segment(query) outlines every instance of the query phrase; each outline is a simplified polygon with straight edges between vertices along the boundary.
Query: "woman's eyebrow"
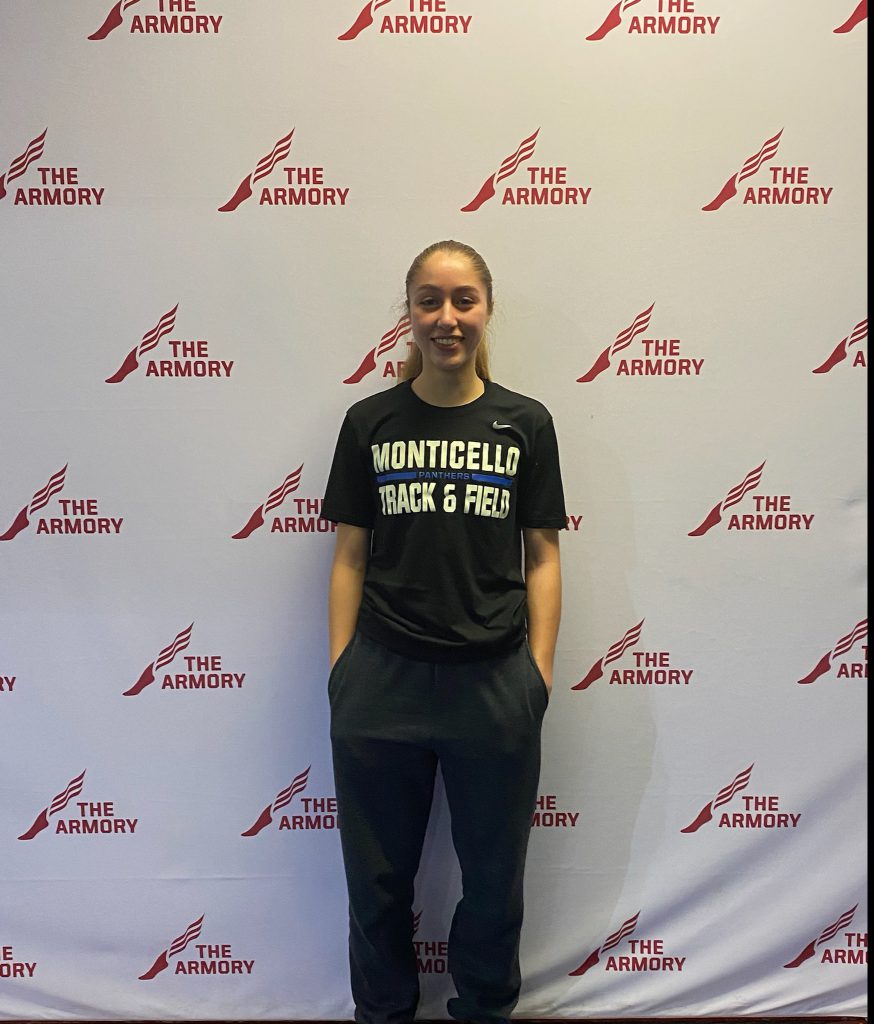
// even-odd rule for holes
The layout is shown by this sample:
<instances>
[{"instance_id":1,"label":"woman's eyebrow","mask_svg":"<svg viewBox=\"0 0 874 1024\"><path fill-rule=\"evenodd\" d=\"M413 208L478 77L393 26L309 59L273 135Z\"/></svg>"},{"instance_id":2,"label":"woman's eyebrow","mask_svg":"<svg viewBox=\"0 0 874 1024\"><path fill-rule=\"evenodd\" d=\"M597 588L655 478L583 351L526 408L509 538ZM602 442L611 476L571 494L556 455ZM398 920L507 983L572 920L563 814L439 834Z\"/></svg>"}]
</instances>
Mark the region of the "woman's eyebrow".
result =
<instances>
[{"instance_id":1,"label":"woman's eyebrow","mask_svg":"<svg viewBox=\"0 0 874 1024\"><path fill-rule=\"evenodd\" d=\"M414 290L417 293L421 291L431 290L436 291L442 291L443 289L440 285L428 283L423 283L416 286ZM464 291L475 292L479 290L477 285L472 283L459 285L449 290L453 292L460 292Z\"/></svg>"}]
</instances>

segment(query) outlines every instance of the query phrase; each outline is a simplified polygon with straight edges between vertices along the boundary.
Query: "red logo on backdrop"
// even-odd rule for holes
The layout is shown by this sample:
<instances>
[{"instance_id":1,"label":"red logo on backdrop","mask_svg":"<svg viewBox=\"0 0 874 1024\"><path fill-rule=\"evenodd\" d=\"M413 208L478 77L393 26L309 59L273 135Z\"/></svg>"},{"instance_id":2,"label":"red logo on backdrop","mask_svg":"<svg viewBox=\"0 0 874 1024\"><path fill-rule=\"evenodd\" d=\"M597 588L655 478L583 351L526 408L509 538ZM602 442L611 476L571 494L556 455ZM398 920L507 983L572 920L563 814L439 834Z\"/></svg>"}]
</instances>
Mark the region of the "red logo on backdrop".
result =
<instances>
[{"instance_id":1,"label":"red logo on backdrop","mask_svg":"<svg viewBox=\"0 0 874 1024\"><path fill-rule=\"evenodd\" d=\"M32 140L21 154L14 159L5 173L0 175L0 201L7 195L7 185L24 174L32 163L43 155L45 139L47 132L47 127L41 135Z\"/></svg>"},{"instance_id":2,"label":"red logo on backdrop","mask_svg":"<svg viewBox=\"0 0 874 1024\"><path fill-rule=\"evenodd\" d=\"M627 649L634 646L640 638L643 624L645 620L641 620L637 625L630 628L621 639L612 645L604 656L593 664L582 681L572 687L572 690L583 690L588 688L593 682L602 677L605 666L621 657Z\"/></svg>"},{"instance_id":3,"label":"red logo on backdrop","mask_svg":"<svg viewBox=\"0 0 874 1024\"><path fill-rule=\"evenodd\" d=\"M289 155L294 130L294 127L288 134L277 141L272 150L259 161L254 170L241 181L234 194L224 205L218 208L220 212L231 212L237 209L242 202L251 197L253 184L270 174L278 163Z\"/></svg>"},{"instance_id":4,"label":"red logo on backdrop","mask_svg":"<svg viewBox=\"0 0 874 1024\"><path fill-rule=\"evenodd\" d=\"M264 516L273 509L281 505L287 496L297 490L300 483L303 466L303 463L298 469L288 474L283 482L268 495L265 501L254 510L243 528L233 535L232 539L246 539L256 530L264 525Z\"/></svg>"},{"instance_id":5,"label":"red logo on backdrop","mask_svg":"<svg viewBox=\"0 0 874 1024\"><path fill-rule=\"evenodd\" d=\"M623 358L618 361L615 372L617 376L700 376L704 359L682 357L680 351L681 339L641 338L644 351L644 357ZM636 337L648 329L655 303L638 314L629 326L619 333L613 343L602 351L592 366L577 382L590 383L611 366L611 361L617 353L627 349Z\"/></svg>"},{"instance_id":6,"label":"red logo on backdrop","mask_svg":"<svg viewBox=\"0 0 874 1024\"><path fill-rule=\"evenodd\" d=\"M751 764L748 768L741 772L708 803L701 810L693 822L681 830L682 833L693 833L698 831L701 827L712 819L714 810L730 801L736 793L743 790L748 786L754 764Z\"/></svg>"},{"instance_id":7,"label":"red logo on backdrop","mask_svg":"<svg viewBox=\"0 0 874 1024\"><path fill-rule=\"evenodd\" d=\"M123 693L124 696L135 696L155 681L155 672L172 662L177 654L189 646L194 622L188 627L179 632L172 642L160 652L154 661L146 666L136 683Z\"/></svg>"},{"instance_id":8,"label":"red logo on backdrop","mask_svg":"<svg viewBox=\"0 0 874 1024\"><path fill-rule=\"evenodd\" d=\"M324 166L284 166L287 185L270 187L263 186L258 201L258 205L291 207L308 206L324 207L333 206L345 207L350 189L326 184ZM233 212L243 202L252 196L255 183L271 174L278 163L289 155L295 128L289 134L278 140L273 149L260 160L253 171L242 180L235 193L223 206L219 207L219 212Z\"/></svg>"},{"instance_id":9,"label":"red logo on backdrop","mask_svg":"<svg viewBox=\"0 0 874 1024\"><path fill-rule=\"evenodd\" d=\"M3 692L12 693L13 692L17 677L13 675L12 676L0 675L0 693L5 693Z\"/></svg>"},{"instance_id":10,"label":"red logo on backdrop","mask_svg":"<svg viewBox=\"0 0 874 1024\"><path fill-rule=\"evenodd\" d=\"M124 521L123 517L106 517L98 514L98 500L94 498L62 498L57 501L63 515L38 519L36 527L37 535L73 534L86 535L119 534ZM0 541L12 540L29 525L31 516L46 506L51 498L64 488L67 465L53 475L45 486L35 494L29 503L22 508L9 528L0 537Z\"/></svg>"},{"instance_id":11,"label":"red logo on backdrop","mask_svg":"<svg viewBox=\"0 0 874 1024\"><path fill-rule=\"evenodd\" d=\"M609 679L609 685L626 686L646 685L667 686L688 686L695 670L671 667L671 656L669 651L637 651L633 653L634 667L622 669L614 668ZM629 629L624 636L611 647L606 654L593 665L581 682L572 687L573 690L584 690L603 675L606 666L622 657L625 651L635 646L640 639L644 620Z\"/></svg>"},{"instance_id":12,"label":"red logo on backdrop","mask_svg":"<svg viewBox=\"0 0 874 1024\"><path fill-rule=\"evenodd\" d=\"M768 185L746 186L742 204L774 206L793 205L815 206L828 204L834 188L810 185L810 167L797 165L777 165L767 168L772 182ZM730 177L716 197L702 209L706 211L716 211L738 193L740 183L758 172L765 162L775 159L783 129L774 136L765 141L759 151L746 161L740 171Z\"/></svg>"},{"instance_id":13,"label":"red logo on backdrop","mask_svg":"<svg viewBox=\"0 0 874 1024\"><path fill-rule=\"evenodd\" d=\"M352 25L348 30L338 37L339 40L345 41L354 39L365 29L371 26L374 20L374 12L381 7L391 2L391 0L369 0L362 9Z\"/></svg>"},{"instance_id":14,"label":"red logo on backdrop","mask_svg":"<svg viewBox=\"0 0 874 1024\"><path fill-rule=\"evenodd\" d=\"M640 15L636 12L626 23L628 34L659 35L687 35L716 34L720 16L707 16L695 14L695 0L682 0L682 11L680 0L658 0L658 15ZM611 9L599 27L585 38L589 41L598 41L623 24L623 16L628 9L637 5L641 0L620 0ZM666 11L680 13L664 13Z\"/></svg>"},{"instance_id":15,"label":"red logo on backdrop","mask_svg":"<svg viewBox=\"0 0 874 1024\"><path fill-rule=\"evenodd\" d=\"M162 316L154 327L143 335L141 342L128 353L120 367L113 375L106 379L106 383L119 383L139 367L139 359L146 353L154 349L162 338L175 328L175 318L179 303Z\"/></svg>"},{"instance_id":16,"label":"red logo on backdrop","mask_svg":"<svg viewBox=\"0 0 874 1024\"><path fill-rule=\"evenodd\" d=\"M285 814L279 815L277 831L288 831L333 830L339 828L340 824L337 811L336 796L310 796L300 798L299 802L300 806L299 813ZM260 813L253 824L240 835L248 837L257 835L273 822L277 812L291 804L295 796L305 791L309 780L310 765L305 770L296 775L285 789L281 790L271 802Z\"/></svg>"},{"instance_id":17,"label":"red logo on backdrop","mask_svg":"<svg viewBox=\"0 0 874 1024\"><path fill-rule=\"evenodd\" d=\"M254 824L240 835L250 837L258 834L273 821L274 814L283 807L288 806L297 794L304 791L306 787L311 766L308 766L304 771L295 776L289 786L279 792L272 802L265 807L256 820Z\"/></svg>"},{"instance_id":18,"label":"red logo on backdrop","mask_svg":"<svg viewBox=\"0 0 874 1024\"><path fill-rule=\"evenodd\" d=\"M628 919L611 935L607 938L603 944L592 951L579 967L569 973L569 976L578 977L583 975L594 966L599 963L600 955L615 947L625 938L634 933L640 914L639 910L634 916Z\"/></svg>"},{"instance_id":19,"label":"red logo on backdrop","mask_svg":"<svg viewBox=\"0 0 874 1024\"><path fill-rule=\"evenodd\" d=\"M446 974L448 970L448 938L436 939L429 939L415 938L413 943L417 964L417 973L422 974ZM417 935L423 914L421 910L413 914L413 936Z\"/></svg>"},{"instance_id":20,"label":"red logo on backdrop","mask_svg":"<svg viewBox=\"0 0 874 1024\"><path fill-rule=\"evenodd\" d=\"M16 188L13 205L49 207L66 206L100 206L106 189L81 185L79 179L79 168L74 166L41 166L36 169L42 185ZM7 185L25 174L31 164L43 155L47 128L42 134L33 139L19 156L15 158L7 171L0 175L0 201L7 195Z\"/></svg>"},{"instance_id":21,"label":"red logo on backdrop","mask_svg":"<svg viewBox=\"0 0 874 1024\"><path fill-rule=\"evenodd\" d=\"M852 347L867 339L868 335L868 321L867 317L855 326L848 336L841 340L826 360L811 372L821 374L829 372L833 367L847 359ZM853 368L858 365L867 366L864 350L857 349L852 364Z\"/></svg>"},{"instance_id":22,"label":"red logo on backdrop","mask_svg":"<svg viewBox=\"0 0 874 1024\"><path fill-rule=\"evenodd\" d=\"M849 32L868 16L868 11L867 0L859 0L858 4L846 21L834 29L834 33L841 34Z\"/></svg>"},{"instance_id":23,"label":"red logo on backdrop","mask_svg":"<svg viewBox=\"0 0 874 1024\"><path fill-rule=\"evenodd\" d=\"M130 819L116 817L113 801L77 801L78 815L71 818L58 818L55 822L55 834L76 835L91 835L134 834L138 823L138 818ZM82 793L86 771L81 773L67 784L66 788L55 796L49 805L38 814L33 823L18 839L26 841L31 840L50 825L50 817L58 814L76 797Z\"/></svg>"},{"instance_id":24,"label":"red logo on backdrop","mask_svg":"<svg viewBox=\"0 0 874 1024\"><path fill-rule=\"evenodd\" d=\"M619 333L614 342L603 351L590 369L576 381L588 383L592 381L600 374L609 368L611 358L615 353L628 347L636 336L640 334L648 328L654 306L654 302L650 307L639 313L629 326Z\"/></svg>"},{"instance_id":25,"label":"red logo on backdrop","mask_svg":"<svg viewBox=\"0 0 874 1024\"><path fill-rule=\"evenodd\" d=\"M173 973L177 975L252 975L255 959L246 960L233 957L232 947L231 943L197 943L194 948L198 954L196 958L187 960L177 959ZM139 976L139 980L151 980L170 966L170 960L178 956L191 942L200 937L205 915L194 921L159 954L152 965L143 975Z\"/></svg>"},{"instance_id":26,"label":"red logo on backdrop","mask_svg":"<svg viewBox=\"0 0 874 1024\"><path fill-rule=\"evenodd\" d=\"M0 946L0 979L21 978L32 978L38 965L36 961L30 962L16 959L13 946L9 944Z\"/></svg>"},{"instance_id":27,"label":"red logo on backdrop","mask_svg":"<svg viewBox=\"0 0 874 1024\"><path fill-rule=\"evenodd\" d=\"M529 179L529 185L504 188L500 205L522 206L567 205L586 205L592 188L567 184L567 166L531 166L526 169ZM476 196L468 204L461 208L461 212L474 212L496 195L497 185L517 172L522 163L531 159L534 155L536 141L540 128L522 141L514 152L503 161L498 170L486 179Z\"/></svg>"},{"instance_id":28,"label":"red logo on backdrop","mask_svg":"<svg viewBox=\"0 0 874 1024\"><path fill-rule=\"evenodd\" d=\"M557 794L540 794L537 798L535 811L532 818L531 828L561 828L576 827L579 817L579 811L559 810Z\"/></svg>"},{"instance_id":29,"label":"red logo on backdrop","mask_svg":"<svg viewBox=\"0 0 874 1024\"><path fill-rule=\"evenodd\" d=\"M159 954L152 965L143 975L139 976L139 980L152 980L160 973L169 967L169 959L181 953L191 941L200 936L205 915L202 916L189 925L184 932L175 938L166 949Z\"/></svg>"},{"instance_id":30,"label":"red logo on backdrop","mask_svg":"<svg viewBox=\"0 0 874 1024\"><path fill-rule=\"evenodd\" d=\"M291 499L298 515L284 516L274 516L270 528L271 533L277 532L298 534L311 533L331 533L336 531L336 524L319 517L323 501L322 497L308 497L304 496ZM264 503L256 508L243 528L237 533L233 535L233 539L245 539L262 526L268 513L281 505L288 495L297 490L300 483L303 464L298 469L289 474L281 484L270 493Z\"/></svg>"},{"instance_id":31,"label":"red logo on backdrop","mask_svg":"<svg viewBox=\"0 0 874 1024\"><path fill-rule=\"evenodd\" d=\"M409 13L401 14L382 14L379 32L386 34L468 34L473 15L460 15L446 12L446 0L407 0ZM350 28L337 38L342 41L353 40L363 31L374 24L376 11L388 4L392 0L369 0L362 8Z\"/></svg>"},{"instance_id":32,"label":"red logo on backdrop","mask_svg":"<svg viewBox=\"0 0 874 1024\"><path fill-rule=\"evenodd\" d=\"M687 960L687 956L665 955L665 939L652 937L646 938L627 938L635 932L640 912L622 923L619 929L606 939L602 945L593 950L578 968L571 972L569 976L579 977L598 964L602 955L615 948L624 938L628 939L629 953L622 955L610 954L604 964L604 970L608 972L632 973L664 971L673 973L682 971Z\"/></svg>"},{"instance_id":33,"label":"red logo on backdrop","mask_svg":"<svg viewBox=\"0 0 874 1024\"><path fill-rule=\"evenodd\" d=\"M208 341L204 339L188 340L170 339L168 343L173 356L172 359L149 359L146 368L146 377L201 378L226 378L231 376L234 361L209 359ZM119 369L110 377L106 379L107 383L119 383L136 370L143 355L155 349L162 338L174 329L178 304L162 316L154 327L144 335L141 342L128 353Z\"/></svg>"},{"instance_id":34,"label":"red logo on backdrop","mask_svg":"<svg viewBox=\"0 0 874 1024\"><path fill-rule=\"evenodd\" d=\"M867 617L859 621L850 632L838 640L832 649L824 654L814 668L804 677L797 682L801 684L810 684L817 680L829 670L834 659L838 658L849 651L856 643L867 639L868 633L868 622ZM837 677L867 678L867 645L863 644L865 659L864 663L842 664L838 670Z\"/></svg>"},{"instance_id":35,"label":"red logo on backdrop","mask_svg":"<svg viewBox=\"0 0 874 1024\"><path fill-rule=\"evenodd\" d=\"M100 28L87 37L91 40L101 40L105 38L114 30L123 24L123 15L126 10L132 6L140 2L140 0L119 0L110 10Z\"/></svg>"},{"instance_id":36,"label":"red logo on backdrop","mask_svg":"<svg viewBox=\"0 0 874 1024\"><path fill-rule=\"evenodd\" d=\"M634 6L640 2L640 0L620 0L610 11L600 26L593 33L585 38L590 41L599 41L616 28L622 24L622 15L628 8Z\"/></svg>"},{"instance_id":37,"label":"red logo on backdrop","mask_svg":"<svg viewBox=\"0 0 874 1024\"><path fill-rule=\"evenodd\" d=\"M722 513L734 505L740 502L747 493L757 487L760 483L765 462L751 470L741 482L729 491L725 498L710 511L701 524L687 535L696 537L703 535L722 521Z\"/></svg>"},{"instance_id":38,"label":"red logo on backdrop","mask_svg":"<svg viewBox=\"0 0 874 1024\"><path fill-rule=\"evenodd\" d=\"M198 14L195 0L158 0L158 9L160 13L134 14L129 25L129 33L134 34L206 34L219 32L222 19L221 15ZM100 28L87 37L91 40L103 40L113 31L124 24L124 13L141 0L119 0L110 10Z\"/></svg>"},{"instance_id":39,"label":"red logo on backdrop","mask_svg":"<svg viewBox=\"0 0 874 1024\"><path fill-rule=\"evenodd\" d=\"M818 937L807 944L801 952L789 963L783 964L784 968L796 968L814 956L817 947L831 941L841 929L848 928L853 919L858 904L846 911L822 931ZM845 937L848 944L847 949L824 950L820 962L843 963L867 963L867 934L847 933Z\"/></svg>"},{"instance_id":40,"label":"red logo on backdrop","mask_svg":"<svg viewBox=\"0 0 874 1024\"><path fill-rule=\"evenodd\" d=\"M80 775L72 779L62 791L54 797L50 804L39 813L33 823L27 831L18 837L19 840L30 840L49 826L49 817L64 809L74 797L81 794L85 775L85 769Z\"/></svg>"},{"instance_id":41,"label":"red logo on backdrop","mask_svg":"<svg viewBox=\"0 0 874 1024\"><path fill-rule=\"evenodd\" d=\"M747 159L740 170L729 178L717 196L709 203L702 208L705 211L716 211L726 202L737 194L740 182L756 174L764 163L774 158L777 154L779 141L781 137L783 128L777 134L763 143L759 151Z\"/></svg>"},{"instance_id":42,"label":"red logo on backdrop","mask_svg":"<svg viewBox=\"0 0 874 1024\"><path fill-rule=\"evenodd\" d=\"M748 829L784 829L797 828L801 816L801 812L785 812L780 810L780 797L776 795L750 794L740 797L744 811L722 812L717 824L717 828ZM703 807L694 821L680 831L684 833L694 833L712 819L715 810L727 803L739 792L746 788L749 783L753 764L737 775L733 781L721 790L713 800Z\"/></svg>"},{"instance_id":43,"label":"red logo on backdrop","mask_svg":"<svg viewBox=\"0 0 874 1024\"><path fill-rule=\"evenodd\" d=\"M59 493L64 487L67 464L62 469L50 477L46 485L35 493L29 503L22 508L9 528L0 537L0 541L10 541L29 525L31 516L46 506L53 495Z\"/></svg>"},{"instance_id":44,"label":"red logo on backdrop","mask_svg":"<svg viewBox=\"0 0 874 1024\"><path fill-rule=\"evenodd\" d=\"M791 495L754 495L755 513L731 514L726 529L734 531L810 531L815 513L793 513ZM711 510L700 525L690 532L687 536L698 537L706 533L721 521L723 512L741 501L747 493L757 487L761 480L764 463L750 471L742 481L728 492L725 498Z\"/></svg>"},{"instance_id":45,"label":"red logo on backdrop","mask_svg":"<svg viewBox=\"0 0 874 1024\"><path fill-rule=\"evenodd\" d=\"M343 380L343 384L357 384L377 368L377 360L388 352L394 349L400 339L412 332L410 317L405 315L400 318L392 329L383 334L378 345L371 349L364 357L355 372ZM383 377L390 376L398 376L404 361L397 361L395 366L390 360L385 366ZM408 347L413 342L407 342Z\"/></svg>"},{"instance_id":46,"label":"red logo on backdrop","mask_svg":"<svg viewBox=\"0 0 874 1024\"><path fill-rule=\"evenodd\" d=\"M498 170L486 179L476 196L465 206L461 208L461 212L473 212L477 210L487 201L495 196L496 187L498 183L514 174L522 163L534 156L536 139L540 131L539 127L534 133L520 143L516 150L503 161Z\"/></svg>"}]
</instances>

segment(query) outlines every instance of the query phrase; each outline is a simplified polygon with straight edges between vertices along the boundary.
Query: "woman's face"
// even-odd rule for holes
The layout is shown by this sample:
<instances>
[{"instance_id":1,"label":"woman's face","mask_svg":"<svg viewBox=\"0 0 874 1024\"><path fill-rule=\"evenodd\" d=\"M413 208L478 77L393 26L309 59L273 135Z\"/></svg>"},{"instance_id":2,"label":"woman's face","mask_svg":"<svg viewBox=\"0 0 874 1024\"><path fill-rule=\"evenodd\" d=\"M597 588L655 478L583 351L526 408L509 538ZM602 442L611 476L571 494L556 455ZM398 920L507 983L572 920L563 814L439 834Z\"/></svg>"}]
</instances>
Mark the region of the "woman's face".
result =
<instances>
[{"instance_id":1,"label":"woman's face","mask_svg":"<svg viewBox=\"0 0 874 1024\"><path fill-rule=\"evenodd\" d=\"M460 253L437 251L428 258L411 284L408 299L414 341L422 353L424 371L429 367L444 372L473 372L476 350L481 342L490 315L486 288L468 257Z\"/></svg>"}]
</instances>

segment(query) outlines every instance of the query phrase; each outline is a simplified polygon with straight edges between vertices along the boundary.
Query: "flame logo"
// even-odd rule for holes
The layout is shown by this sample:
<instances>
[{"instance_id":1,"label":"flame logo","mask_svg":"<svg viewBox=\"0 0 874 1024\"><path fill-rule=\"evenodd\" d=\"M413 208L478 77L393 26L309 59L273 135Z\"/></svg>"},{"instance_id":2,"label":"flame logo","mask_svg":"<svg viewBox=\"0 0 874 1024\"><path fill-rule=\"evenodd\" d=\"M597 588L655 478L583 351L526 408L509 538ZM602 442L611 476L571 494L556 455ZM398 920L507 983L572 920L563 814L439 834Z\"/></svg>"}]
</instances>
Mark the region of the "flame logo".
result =
<instances>
[{"instance_id":1,"label":"flame logo","mask_svg":"<svg viewBox=\"0 0 874 1024\"><path fill-rule=\"evenodd\" d=\"M254 171L243 179L232 197L222 206L218 208L219 212L232 212L244 201L252 195L252 186L259 180L270 174L278 163L289 155L292 139L295 129L293 128L288 134L277 141L272 150L259 161Z\"/></svg>"},{"instance_id":2,"label":"flame logo","mask_svg":"<svg viewBox=\"0 0 874 1024\"><path fill-rule=\"evenodd\" d=\"M868 631L868 621L867 617L859 621L850 632L840 639L831 650L824 654L815 667L803 678L798 680L798 684L808 684L813 682L825 673L830 668L832 659L841 656L852 648L858 641L867 639Z\"/></svg>"},{"instance_id":3,"label":"flame logo","mask_svg":"<svg viewBox=\"0 0 874 1024\"><path fill-rule=\"evenodd\" d=\"M61 491L65 482L65 475L68 467L66 464L63 468L50 477L46 485L34 494L29 504L24 506L18 514L9 528L0 537L0 541L10 541L29 525L29 518L32 514L46 506L53 495Z\"/></svg>"},{"instance_id":4,"label":"flame logo","mask_svg":"<svg viewBox=\"0 0 874 1024\"><path fill-rule=\"evenodd\" d=\"M102 40L123 23L123 12L134 4L139 2L139 0L119 0L109 12L100 28L92 34L87 37L90 40Z\"/></svg>"},{"instance_id":5,"label":"flame logo","mask_svg":"<svg viewBox=\"0 0 874 1024\"><path fill-rule=\"evenodd\" d=\"M617 352L628 347L636 336L648 329L654 307L654 303L646 309L639 313L629 326L619 333L612 345L602 351L589 371L576 380L581 383L587 383L592 381L609 367L612 356Z\"/></svg>"},{"instance_id":6,"label":"flame logo","mask_svg":"<svg viewBox=\"0 0 874 1024\"><path fill-rule=\"evenodd\" d=\"M589 41L598 41L604 38L609 32L618 27L621 23L621 17L623 12L641 0L620 0L611 10L599 28L594 32L585 38Z\"/></svg>"},{"instance_id":7,"label":"flame logo","mask_svg":"<svg viewBox=\"0 0 874 1024\"><path fill-rule=\"evenodd\" d=\"M599 962L600 954L616 946L621 940L634 932L640 915L640 910L634 916L626 920L612 935L608 937L602 945L594 950L576 969L570 972L568 976L580 977Z\"/></svg>"},{"instance_id":8,"label":"flame logo","mask_svg":"<svg viewBox=\"0 0 874 1024\"><path fill-rule=\"evenodd\" d=\"M138 367L140 357L155 348L163 337L174 329L178 303L174 307L163 315L152 329L143 335L141 342L127 354L119 369L104 382L113 384L121 382Z\"/></svg>"},{"instance_id":9,"label":"flame logo","mask_svg":"<svg viewBox=\"0 0 874 1024\"><path fill-rule=\"evenodd\" d=\"M473 212L479 209L486 201L494 196L496 185L502 180L512 175L518 168L522 162L528 160L534 155L536 139L540 129L539 127L534 133L520 143L516 150L503 161L499 169L484 182L476 196L465 206L461 208L461 212Z\"/></svg>"},{"instance_id":10,"label":"flame logo","mask_svg":"<svg viewBox=\"0 0 874 1024\"><path fill-rule=\"evenodd\" d=\"M844 23L833 30L837 34L843 34L849 32L862 21L868 17L867 0L859 0L858 5L850 16Z\"/></svg>"},{"instance_id":11,"label":"flame logo","mask_svg":"<svg viewBox=\"0 0 874 1024\"><path fill-rule=\"evenodd\" d=\"M29 143L24 152L14 159L9 168L4 174L0 174L0 201L7 195L6 185L24 174L31 163L43 156L45 139L47 132L47 127L43 132Z\"/></svg>"},{"instance_id":12,"label":"flame logo","mask_svg":"<svg viewBox=\"0 0 874 1024\"><path fill-rule=\"evenodd\" d=\"M759 151L747 159L740 171L730 177L717 196L709 203L702 208L703 211L716 211L729 199L736 195L740 182L756 173L764 163L777 155L779 141L781 137L783 128L777 134L763 143Z\"/></svg>"},{"instance_id":13,"label":"flame logo","mask_svg":"<svg viewBox=\"0 0 874 1024\"><path fill-rule=\"evenodd\" d=\"M308 766L304 771L295 776L289 786L279 792L273 801L264 808L252 826L240 834L245 837L255 836L272 822L274 814L280 809L290 804L295 795L303 791L306 787L311 766Z\"/></svg>"},{"instance_id":14,"label":"flame logo","mask_svg":"<svg viewBox=\"0 0 874 1024\"><path fill-rule=\"evenodd\" d=\"M603 675L604 666L621 657L628 648L634 646L640 638L644 620L628 630L622 638L610 647L606 655L597 661L591 668L583 680L570 689L574 690L584 690Z\"/></svg>"},{"instance_id":15,"label":"flame logo","mask_svg":"<svg viewBox=\"0 0 874 1024\"><path fill-rule=\"evenodd\" d=\"M289 473L283 482L269 494L264 503L255 509L242 529L232 536L232 539L245 539L264 524L264 516L283 502L286 496L296 490L300 483L303 464L295 470Z\"/></svg>"},{"instance_id":16,"label":"flame logo","mask_svg":"<svg viewBox=\"0 0 874 1024\"><path fill-rule=\"evenodd\" d=\"M389 2L391 0L369 0L362 9L352 25L348 30L338 37L338 40L346 41L355 39L362 31L373 23L375 11Z\"/></svg>"},{"instance_id":17,"label":"flame logo","mask_svg":"<svg viewBox=\"0 0 874 1024\"><path fill-rule=\"evenodd\" d=\"M838 931L849 926L858 907L858 903L853 907L845 912L822 932L818 938L812 941L791 961L783 966L787 968L795 968L813 956L817 946L829 941L836 935Z\"/></svg>"},{"instance_id":18,"label":"flame logo","mask_svg":"<svg viewBox=\"0 0 874 1024\"><path fill-rule=\"evenodd\" d=\"M421 920L423 912L421 910L418 912L413 914L413 932L414 936L417 933Z\"/></svg>"},{"instance_id":19,"label":"flame logo","mask_svg":"<svg viewBox=\"0 0 874 1024\"><path fill-rule=\"evenodd\" d=\"M750 471L741 483L737 485L729 491L725 498L710 511L701 524L687 535L691 537L702 536L721 521L722 512L741 501L746 494L760 483L765 461L761 465Z\"/></svg>"},{"instance_id":20,"label":"flame logo","mask_svg":"<svg viewBox=\"0 0 874 1024\"><path fill-rule=\"evenodd\" d=\"M145 668L136 683L122 694L126 696L134 696L138 694L155 680L155 673L163 667L173 661L177 654L188 647L190 642L194 623L192 622L188 627L179 632L172 642L160 652L156 659Z\"/></svg>"},{"instance_id":21,"label":"flame logo","mask_svg":"<svg viewBox=\"0 0 874 1024\"><path fill-rule=\"evenodd\" d=\"M868 335L868 321L867 317L856 325L848 336L841 340L826 360L811 372L818 374L827 373L836 365L846 359L851 347L866 339Z\"/></svg>"},{"instance_id":22,"label":"flame logo","mask_svg":"<svg viewBox=\"0 0 874 1024\"><path fill-rule=\"evenodd\" d=\"M18 837L19 840L31 840L48 826L50 816L64 809L73 798L81 794L86 770L74 778L67 784L66 788L54 797L50 804L39 813L33 823L27 831Z\"/></svg>"},{"instance_id":23,"label":"flame logo","mask_svg":"<svg viewBox=\"0 0 874 1024\"><path fill-rule=\"evenodd\" d=\"M385 333L381 338L379 344L367 353L353 374L343 380L343 384L357 384L376 368L378 358L395 347L400 339L411 332L412 328L409 316L402 316L391 330Z\"/></svg>"},{"instance_id":24,"label":"flame logo","mask_svg":"<svg viewBox=\"0 0 874 1024\"><path fill-rule=\"evenodd\" d=\"M683 833L691 834L695 832L712 819L714 810L731 800L736 793L746 788L749 783L754 762L746 769L738 774L731 783L718 792L715 798L705 806L691 824L680 830Z\"/></svg>"},{"instance_id":25,"label":"flame logo","mask_svg":"<svg viewBox=\"0 0 874 1024\"><path fill-rule=\"evenodd\" d=\"M205 915L201 915L201 917L189 924L185 931L174 939L168 947L158 955L153 964L143 975L139 976L139 980L151 980L169 966L169 958L178 954L192 941L200 936Z\"/></svg>"}]
</instances>

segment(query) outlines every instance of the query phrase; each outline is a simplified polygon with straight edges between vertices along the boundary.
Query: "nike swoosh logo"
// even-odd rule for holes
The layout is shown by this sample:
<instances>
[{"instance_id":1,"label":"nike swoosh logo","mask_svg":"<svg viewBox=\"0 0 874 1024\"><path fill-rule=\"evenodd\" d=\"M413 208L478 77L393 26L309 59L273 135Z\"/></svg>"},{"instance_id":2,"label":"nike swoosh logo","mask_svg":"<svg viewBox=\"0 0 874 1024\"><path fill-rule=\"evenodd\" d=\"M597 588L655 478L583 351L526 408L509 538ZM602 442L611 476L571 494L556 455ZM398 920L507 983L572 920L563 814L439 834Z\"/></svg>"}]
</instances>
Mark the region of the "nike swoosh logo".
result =
<instances>
[{"instance_id":1,"label":"nike swoosh logo","mask_svg":"<svg viewBox=\"0 0 874 1024\"><path fill-rule=\"evenodd\" d=\"M496 419L492 425L493 429L499 430L506 429L513 429L512 424L505 424L499 423Z\"/></svg>"}]
</instances>

